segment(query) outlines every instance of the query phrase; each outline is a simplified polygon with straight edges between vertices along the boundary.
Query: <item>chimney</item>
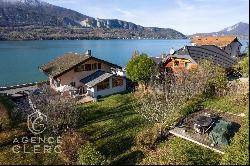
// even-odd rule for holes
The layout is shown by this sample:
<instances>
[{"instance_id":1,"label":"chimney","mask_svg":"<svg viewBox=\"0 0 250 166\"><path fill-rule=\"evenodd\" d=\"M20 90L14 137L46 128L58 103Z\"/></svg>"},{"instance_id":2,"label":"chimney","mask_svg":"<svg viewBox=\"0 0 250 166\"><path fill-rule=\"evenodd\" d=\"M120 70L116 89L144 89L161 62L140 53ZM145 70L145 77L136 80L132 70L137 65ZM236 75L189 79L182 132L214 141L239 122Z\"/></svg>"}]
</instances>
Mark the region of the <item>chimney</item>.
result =
<instances>
[{"instance_id":1,"label":"chimney","mask_svg":"<svg viewBox=\"0 0 250 166\"><path fill-rule=\"evenodd\" d=\"M169 53L171 54L169 55L173 55L175 52L176 51L172 48L171 48Z\"/></svg>"},{"instance_id":2,"label":"chimney","mask_svg":"<svg viewBox=\"0 0 250 166\"><path fill-rule=\"evenodd\" d=\"M90 57L91 55L91 50L87 50L85 54L89 55Z\"/></svg>"},{"instance_id":3,"label":"chimney","mask_svg":"<svg viewBox=\"0 0 250 166\"><path fill-rule=\"evenodd\" d=\"M161 56L162 59L166 58L166 53L164 51Z\"/></svg>"}]
</instances>

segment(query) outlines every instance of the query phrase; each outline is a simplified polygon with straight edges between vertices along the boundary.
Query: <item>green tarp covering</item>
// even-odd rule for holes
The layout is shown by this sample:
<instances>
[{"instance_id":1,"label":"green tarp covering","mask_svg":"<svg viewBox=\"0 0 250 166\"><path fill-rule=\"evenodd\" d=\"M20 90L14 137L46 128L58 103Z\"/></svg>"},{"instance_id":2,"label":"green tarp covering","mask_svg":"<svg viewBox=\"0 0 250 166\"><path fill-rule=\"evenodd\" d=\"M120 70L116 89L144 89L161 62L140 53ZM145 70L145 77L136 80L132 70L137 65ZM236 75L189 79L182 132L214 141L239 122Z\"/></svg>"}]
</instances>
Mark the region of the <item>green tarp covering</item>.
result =
<instances>
[{"instance_id":1,"label":"green tarp covering","mask_svg":"<svg viewBox=\"0 0 250 166\"><path fill-rule=\"evenodd\" d=\"M230 122L228 122L224 120L219 120L215 125L212 130L209 134L209 140L211 144L218 145L227 145L229 144L230 136L232 133L232 123Z\"/></svg>"}]
</instances>

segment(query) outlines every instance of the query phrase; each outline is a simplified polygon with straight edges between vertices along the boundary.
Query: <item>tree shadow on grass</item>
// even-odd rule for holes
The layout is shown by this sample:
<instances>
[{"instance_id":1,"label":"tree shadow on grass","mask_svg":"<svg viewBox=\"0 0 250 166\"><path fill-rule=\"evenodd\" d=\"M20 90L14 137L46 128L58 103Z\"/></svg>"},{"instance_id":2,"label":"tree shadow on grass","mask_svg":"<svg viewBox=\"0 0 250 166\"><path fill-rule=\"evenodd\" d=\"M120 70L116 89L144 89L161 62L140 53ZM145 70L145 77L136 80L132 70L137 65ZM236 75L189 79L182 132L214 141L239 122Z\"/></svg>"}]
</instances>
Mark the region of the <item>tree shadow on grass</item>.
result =
<instances>
[{"instance_id":1,"label":"tree shadow on grass","mask_svg":"<svg viewBox=\"0 0 250 166\"><path fill-rule=\"evenodd\" d=\"M135 165L142 161L142 160L145 156L143 152L139 150L137 150L132 152L131 152L123 156L117 160L116 160L111 163L111 165Z\"/></svg>"},{"instance_id":2,"label":"tree shadow on grass","mask_svg":"<svg viewBox=\"0 0 250 166\"><path fill-rule=\"evenodd\" d=\"M101 152L101 154L105 156L107 158L112 158L116 157L121 154L124 153L132 147L134 140L132 136L117 136L110 139L102 145L97 148L97 150Z\"/></svg>"},{"instance_id":3,"label":"tree shadow on grass","mask_svg":"<svg viewBox=\"0 0 250 166\"><path fill-rule=\"evenodd\" d=\"M81 119L79 125L80 126L89 125L87 124L95 123L111 119L115 119L120 117L124 117L135 114L137 113L132 110L133 107L132 106L127 104L123 104L116 107L105 107L93 109L87 109L82 111L81 114Z\"/></svg>"},{"instance_id":4,"label":"tree shadow on grass","mask_svg":"<svg viewBox=\"0 0 250 166\"><path fill-rule=\"evenodd\" d=\"M89 135L94 135L98 133L97 137L93 136L92 141L96 141L99 139L103 139L103 138L118 134L128 132L125 130L135 129L140 127L144 125L145 119L144 119L137 114L135 112L128 109L127 106L120 106L116 109L119 109L119 111L112 111L115 109L112 109L102 110L102 113L99 112L96 116L90 115L86 115L86 119L82 121L80 128L85 129L86 129L85 132L88 132ZM87 116L91 116L90 118ZM107 125L105 124L108 123Z\"/></svg>"},{"instance_id":5,"label":"tree shadow on grass","mask_svg":"<svg viewBox=\"0 0 250 166\"><path fill-rule=\"evenodd\" d=\"M90 141L96 144L97 150L101 152L102 155L109 159L119 158L119 156L124 156L119 159L118 163L123 163L123 160L129 159L128 163L135 163L138 157L134 156L136 152L129 155L125 153L132 148L130 147L134 146L134 138L137 130L144 125L144 119L133 110L133 102L130 98L120 95L116 96L112 96L105 101L84 106L81 112L81 123L79 124L80 130L91 136ZM141 157L142 155L137 154Z\"/></svg>"}]
</instances>

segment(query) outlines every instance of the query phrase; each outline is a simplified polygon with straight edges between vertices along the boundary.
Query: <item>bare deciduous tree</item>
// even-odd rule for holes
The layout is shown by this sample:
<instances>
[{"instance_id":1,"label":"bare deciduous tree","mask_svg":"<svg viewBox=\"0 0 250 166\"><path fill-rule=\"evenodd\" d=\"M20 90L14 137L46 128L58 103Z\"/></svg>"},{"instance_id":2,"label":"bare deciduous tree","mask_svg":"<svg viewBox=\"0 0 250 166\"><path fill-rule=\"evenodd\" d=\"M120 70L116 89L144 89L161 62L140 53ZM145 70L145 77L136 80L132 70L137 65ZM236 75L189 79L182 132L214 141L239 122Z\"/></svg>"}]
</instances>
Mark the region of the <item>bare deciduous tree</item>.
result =
<instances>
[{"instance_id":1,"label":"bare deciduous tree","mask_svg":"<svg viewBox=\"0 0 250 166\"><path fill-rule=\"evenodd\" d=\"M37 109L43 113L48 117L47 124L47 128L48 128L50 132L52 132L56 134L63 131L68 128L75 128L77 124L79 116L79 114L77 110L76 109L76 100L68 97L63 97L59 94L55 92L46 85L45 85L41 87L40 86L40 90L30 95L30 98L32 102L36 107Z\"/></svg>"},{"instance_id":2,"label":"bare deciduous tree","mask_svg":"<svg viewBox=\"0 0 250 166\"><path fill-rule=\"evenodd\" d=\"M217 83L226 79L224 70L208 61L204 61L199 64L197 68L188 71L186 70L181 70L177 73L167 73L163 79L160 79L156 76L152 76L149 85L148 91L145 93L139 96L137 102L139 103L140 107L137 108L138 112L148 120L154 123L159 123L163 127L165 122L173 122L175 117L174 115L183 104L187 101L195 96L211 91L211 87L213 84L213 91L219 90L217 88Z\"/></svg>"}]
</instances>

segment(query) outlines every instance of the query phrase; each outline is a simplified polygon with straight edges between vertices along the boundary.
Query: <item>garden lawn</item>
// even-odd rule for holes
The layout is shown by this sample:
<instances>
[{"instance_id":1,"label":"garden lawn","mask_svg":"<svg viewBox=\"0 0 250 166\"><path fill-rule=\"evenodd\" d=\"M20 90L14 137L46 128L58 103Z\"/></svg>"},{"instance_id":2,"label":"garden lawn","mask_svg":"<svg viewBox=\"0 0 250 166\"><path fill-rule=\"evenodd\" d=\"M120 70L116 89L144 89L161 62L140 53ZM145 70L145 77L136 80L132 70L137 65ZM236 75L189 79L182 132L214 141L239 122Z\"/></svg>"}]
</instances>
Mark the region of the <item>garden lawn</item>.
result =
<instances>
[{"instance_id":1,"label":"garden lawn","mask_svg":"<svg viewBox=\"0 0 250 166\"><path fill-rule=\"evenodd\" d=\"M138 132L148 125L149 125L147 121L142 117L134 111L134 104L132 94L118 94L103 99L96 103L85 104L80 107L81 111L82 120L80 126L79 131L89 136L89 140L94 144L99 152L108 160L110 164L134 164L140 161L143 156L142 152L137 150L133 150L135 136L139 133Z\"/></svg>"},{"instance_id":2,"label":"garden lawn","mask_svg":"<svg viewBox=\"0 0 250 166\"><path fill-rule=\"evenodd\" d=\"M224 155L220 164L225 165L249 165L249 104L245 107L244 111L245 115L243 121L243 123L238 133L235 135L231 144L226 150L225 155ZM247 103L249 103L249 99L248 98Z\"/></svg>"},{"instance_id":3,"label":"garden lawn","mask_svg":"<svg viewBox=\"0 0 250 166\"><path fill-rule=\"evenodd\" d=\"M206 101L202 103L206 108L212 109L218 111L234 113L236 114L243 113L247 105L248 101L249 100L245 99L243 95L240 95L236 96L225 96L218 98L211 99L207 99Z\"/></svg>"},{"instance_id":4,"label":"garden lawn","mask_svg":"<svg viewBox=\"0 0 250 166\"><path fill-rule=\"evenodd\" d=\"M169 139L159 145L158 146L157 151L153 152L150 152L147 156L140 164L147 165L200 165L218 165L220 161L221 157L221 155L208 149L188 141L177 137L171 136Z\"/></svg>"}]
</instances>

